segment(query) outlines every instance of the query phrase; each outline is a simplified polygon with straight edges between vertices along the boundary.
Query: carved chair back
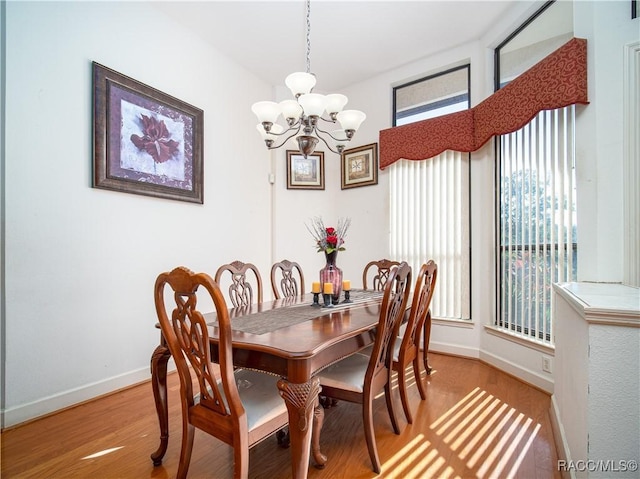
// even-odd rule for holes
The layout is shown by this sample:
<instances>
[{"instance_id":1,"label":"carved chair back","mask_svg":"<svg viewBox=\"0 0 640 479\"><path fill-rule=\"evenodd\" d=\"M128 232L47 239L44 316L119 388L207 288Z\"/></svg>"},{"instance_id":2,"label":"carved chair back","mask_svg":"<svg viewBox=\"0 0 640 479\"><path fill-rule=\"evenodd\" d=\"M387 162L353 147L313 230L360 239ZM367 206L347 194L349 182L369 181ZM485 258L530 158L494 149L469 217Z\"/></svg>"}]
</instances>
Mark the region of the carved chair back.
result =
<instances>
[{"instance_id":1,"label":"carved chair back","mask_svg":"<svg viewBox=\"0 0 640 479\"><path fill-rule=\"evenodd\" d=\"M414 376L422 399L426 399L426 392L420 377L419 362L419 355L421 334L430 312L430 306L434 291L437 277L437 264L431 260L422 265L416 279L412 301L405 330L394 352L393 367L399 375L398 380L403 409L408 422L412 424L412 417L409 405L407 389L406 368L409 364L413 364ZM401 323L397 323L396 328L396 335L399 335ZM425 353L428 347L428 338L425 338Z\"/></svg>"},{"instance_id":2,"label":"carved chair back","mask_svg":"<svg viewBox=\"0 0 640 479\"><path fill-rule=\"evenodd\" d=\"M390 275L391 270L394 266L398 266L401 262L385 259L370 262L364 267L362 281L364 290L371 289L378 291L383 291ZM373 275L370 288L368 279L371 274Z\"/></svg>"},{"instance_id":3,"label":"carved chair back","mask_svg":"<svg viewBox=\"0 0 640 479\"><path fill-rule=\"evenodd\" d=\"M304 275L300 266L297 262L293 262L285 259L281 261L274 263L271 269L271 284L275 299L283 297L296 297L305 294L305 288Z\"/></svg>"},{"instance_id":4,"label":"carved chair back","mask_svg":"<svg viewBox=\"0 0 640 479\"><path fill-rule=\"evenodd\" d=\"M230 284L228 290L228 295L233 307L237 308L251 305L254 301L260 303L263 299L262 283L261 276L256 266L250 263L246 263L236 260L231 263L220 266L216 272L214 278L216 283L221 284L223 275L227 271L230 275Z\"/></svg>"},{"instance_id":5,"label":"carved chair back","mask_svg":"<svg viewBox=\"0 0 640 479\"><path fill-rule=\"evenodd\" d=\"M379 321L376 331L376 339L374 343L365 382L370 382L382 372L386 370L390 380L391 371L387 371L391 368L391 352L394 347L396 335L406 309L411 288L411 268L406 262L402 262L396 267L392 268L387 282L385 286Z\"/></svg>"}]
</instances>

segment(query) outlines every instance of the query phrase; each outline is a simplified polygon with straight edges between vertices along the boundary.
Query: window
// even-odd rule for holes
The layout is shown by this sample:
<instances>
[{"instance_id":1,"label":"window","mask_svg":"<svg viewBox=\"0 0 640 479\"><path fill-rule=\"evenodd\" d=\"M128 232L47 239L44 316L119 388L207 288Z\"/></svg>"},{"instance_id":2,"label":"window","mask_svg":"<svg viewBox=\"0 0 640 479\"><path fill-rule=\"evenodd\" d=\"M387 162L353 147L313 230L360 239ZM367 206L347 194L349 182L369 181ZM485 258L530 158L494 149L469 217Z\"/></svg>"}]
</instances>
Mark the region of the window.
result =
<instances>
[{"instance_id":1,"label":"window","mask_svg":"<svg viewBox=\"0 0 640 479\"><path fill-rule=\"evenodd\" d=\"M574 122L575 106L550 111L543 111L519 131L499 137L497 143L497 165L498 253L498 310L495 325L512 333L544 343L553 343L553 325L551 321L551 291L553 282L575 281L576 275L577 234L576 214ZM496 50L496 66L498 89L572 36L571 13L562 2L547 4L521 29ZM541 26L551 24L558 26L555 30Z\"/></svg>"},{"instance_id":2,"label":"window","mask_svg":"<svg viewBox=\"0 0 640 479\"><path fill-rule=\"evenodd\" d=\"M408 83L394 88L393 92L394 112L393 125L398 126L463 110L469 108L469 81L470 69L467 65Z\"/></svg>"},{"instance_id":3,"label":"window","mask_svg":"<svg viewBox=\"0 0 640 479\"><path fill-rule=\"evenodd\" d=\"M438 265L438 283L432 303L432 313L435 318L448 319L470 319L470 286L469 173L470 165L468 153L446 151L436 157L422 161L400 160L389 167L390 189L390 207L391 259L407 261L416 272L424 262L433 259ZM469 108L470 67L467 65L394 88L394 125L405 124Z\"/></svg>"}]
</instances>

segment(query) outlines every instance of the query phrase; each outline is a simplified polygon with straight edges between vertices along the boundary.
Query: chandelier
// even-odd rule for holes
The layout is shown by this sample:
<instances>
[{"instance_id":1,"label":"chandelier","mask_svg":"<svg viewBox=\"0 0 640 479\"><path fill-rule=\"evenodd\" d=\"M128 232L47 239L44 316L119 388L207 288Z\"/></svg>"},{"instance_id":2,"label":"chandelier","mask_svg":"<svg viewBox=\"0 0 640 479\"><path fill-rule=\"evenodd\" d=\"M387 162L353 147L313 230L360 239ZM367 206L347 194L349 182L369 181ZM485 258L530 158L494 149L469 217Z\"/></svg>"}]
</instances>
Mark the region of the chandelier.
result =
<instances>
[{"instance_id":1,"label":"chandelier","mask_svg":"<svg viewBox=\"0 0 640 479\"><path fill-rule=\"evenodd\" d=\"M324 95L311 92L316 83L316 76L310 72L310 0L306 1L306 72L296 72L286 76L285 83L295 98L278 102L262 101L252 104L252 110L260 122L257 127L268 149L280 148L290 139L296 136L300 153L305 157L313 153L320 139L332 152L340 154L367 116L363 112L356 110L343 110L348 100L347 96L337 93ZM322 128L325 123L330 127L341 126L330 132ZM281 115L284 119L285 127L277 123Z\"/></svg>"}]
</instances>

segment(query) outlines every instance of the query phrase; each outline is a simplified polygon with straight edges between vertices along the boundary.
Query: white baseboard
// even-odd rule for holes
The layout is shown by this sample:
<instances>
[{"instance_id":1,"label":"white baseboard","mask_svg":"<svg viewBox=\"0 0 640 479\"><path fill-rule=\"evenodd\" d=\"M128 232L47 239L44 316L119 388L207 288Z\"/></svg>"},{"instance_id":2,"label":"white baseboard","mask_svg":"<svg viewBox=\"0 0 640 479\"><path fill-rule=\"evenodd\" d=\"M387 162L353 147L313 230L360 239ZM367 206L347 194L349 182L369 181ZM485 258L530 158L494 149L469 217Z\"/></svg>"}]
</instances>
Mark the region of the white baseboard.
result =
<instances>
[{"instance_id":1,"label":"white baseboard","mask_svg":"<svg viewBox=\"0 0 640 479\"><path fill-rule=\"evenodd\" d=\"M552 395L554 385L553 381L535 372L486 351L454 344L430 341L429 350L435 353L449 354L481 360L546 392Z\"/></svg>"},{"instance_id":2,"label":"white baseboard","mask_svg":"<svg viewBox=\"0 0 640 479\"><path fill-rule=\"evenodd\" d=\"M488 352L482 349L479 356L481 360L540 389L550 394L552 394L554 390L554 381L535 372Z\"/></svg>"},{"instance_id":3,"label":"white baseboard","mask_svg":"<svg viewBox=\"0 0 640 479\"><path fill-rule=\"evenodd\" d=\"M449 343L438 342L431 340L429 343L429 351L436 353L440 353L454 355L458 356L479 359L479 352L477 348L475 348Z\"/></svg>"},{"instance_id":4,"label":"white baseboard","mask_svg":"<svg viewBox=\"0 0 640 479\"><path fill-rule=\"evenodd\" d=\"M555 399L555 395L551 395L551 399L549 415L555 443L558 460L564 460L568 464L571 460L571 456L569 448L561 421L558 407ZM567 470L570 468L566 468L561 471L563 479L575 479L575 472L572 470Z\"/></svg>"},{"instance_id":5,"label":"white baseboard","mask_svg":"<svg viewBox=\"0 0 640 479\"><path fill-rule=\"evenodd\" d=\"M2 416L1 420L3 427L10 427L69 407L144 381L150 378L149 366L130 372L101 381L89 384L29 403L23 404L1 411ZM151 393L151 386L149 392Z\"/></svg>"}]
</instances>

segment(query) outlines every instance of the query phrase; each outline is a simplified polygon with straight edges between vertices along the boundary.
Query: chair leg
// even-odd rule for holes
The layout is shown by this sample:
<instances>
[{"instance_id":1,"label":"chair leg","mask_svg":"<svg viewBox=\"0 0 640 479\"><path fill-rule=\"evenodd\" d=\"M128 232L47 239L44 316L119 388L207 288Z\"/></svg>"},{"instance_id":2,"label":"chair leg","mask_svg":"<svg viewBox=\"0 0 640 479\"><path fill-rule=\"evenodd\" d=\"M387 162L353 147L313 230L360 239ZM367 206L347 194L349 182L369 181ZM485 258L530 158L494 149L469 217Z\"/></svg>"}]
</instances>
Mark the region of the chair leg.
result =
<instances>
[{"instance_id":1,"label":"chair leg","mask_svg":"<svg viewBox=\"0 0 640 479\"><path fill-rule=\"evenodd\" d=\"M402 366L402 363L398 363L398 385L400 393L401 401L404 413L408 423L412 425L412 415L409 403L407 388L406 379L406 368Z\"/></svg>"},{"instance_id":2,"label":"chair leg","mask_svg":"<svg viewBox=\"0 0 640 479\"><path fill-rule=\"evenodd\" d=\"M387 404L387 408L390 418L393 430L395 434L400 434L400 430L397 419L395 411L393 404L392 395L391 384L390 379L384 387L386 404Z\"/></svg>"},{"instance_id":3,"label":"chair leg","mask_svg":"<svg viewBox=\"0 0 640 479\"><path fill-rule=\"evenodd\" d=\"M338 402L338 400L333 398L325 397L327 396L320 395L319 397L319 401L323 408L328 409L337 406Z\"/></svg>"},{"instance_id":4,"label":"chair leg","mask_svg":"<svg viewBox=\"0 0 640 479\"><path fill-rule=\"evenodd\" d=\"M426 391L423 383L421 379L420 366L420 362L418 356L416 356L413 361L413 370L415 379L418 386L418 389L422 400L426 400Z\"/></svg>"},{"instance_id":5,"label":"chair leg","mask_svg":"<svg viewBox=\"0 0 640 479\"><path fill-rule=\"evenodd\" d=\"M373 397L369 397L364 399L363 410L363 421L366 443L374 471L378 474L382 471L375 440L375 434L373 424Z\"/></svg>"},{"instance_id":6,"label":"chair leg","mask_svg":"<svg viewBox=\"0 0 640 479\"><path fill-rule=\"evenodd\" d=\"M322 469L326 466L327 458L321 451L320 444L320 437L324 419L324 408L318 403L314 406L313 427L312 431L311 450L312 456L315 462L315 467L318 469Z\"/></svg>"},{"instance_id":7,"label":"chair leg","mask_svg":"<svg viewBox=\"0 0 640 479\"><path fill-rule=\"evenodd\" d=\"M187 476L191 458L194 439L195 427L187 422L186 420L183 420L182 442L181 447L180 457L177 475L177 479L185 479Z\"/></svg>"},{"instance_id":8,"label":"chair leg","mask_svg":"<svg viewBox=\"0 0 640 479\"><path fill-rule=\"evenodd\" d=\"M429 365L428 360L428 350L426 349L424 349L423 354L423 361L424 365L427 375L430 375L432 371L432 367Z\"/></svg>"},{"instance_id":9,"label":"chair leg","mask_svg":"<svg viewBox=\"0 0 640 479\"><path fill-rule=\"evenodd\" d=\"M276 436L277 442L280 447L285 449L290 447L290 437L289 433L288 428L285 428L280 430L276 432Z\"/></svg>"},{"instance_id":10,"label":"chair leg","mask_svg":"<svg viewBox=\"0 0 640 479\"><path fill-rule=\"evenodd\" d=\"M239 441L234 441L234 479L245 479L248 477L249 465L249 451L248 442L243 438Z\"/></svg>"},{"instance_id":11,"label":"chair leg","mask_svg":"<svg viewBox=\"0 0 640 479\"><path fill-rule=\"evenodd\" d=\"M424 365L427 375L431 375L432 369L428 363L428 349L430 340L431 324L431 312L429 311L426 318L423 330L424 336L423 359Z\"/></svg>"}]
</instances>

